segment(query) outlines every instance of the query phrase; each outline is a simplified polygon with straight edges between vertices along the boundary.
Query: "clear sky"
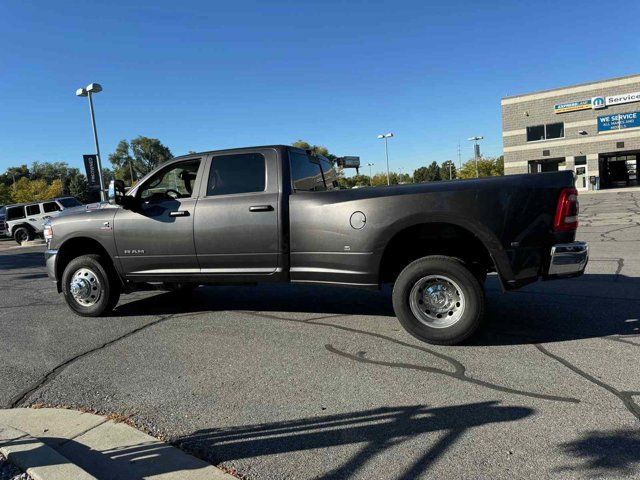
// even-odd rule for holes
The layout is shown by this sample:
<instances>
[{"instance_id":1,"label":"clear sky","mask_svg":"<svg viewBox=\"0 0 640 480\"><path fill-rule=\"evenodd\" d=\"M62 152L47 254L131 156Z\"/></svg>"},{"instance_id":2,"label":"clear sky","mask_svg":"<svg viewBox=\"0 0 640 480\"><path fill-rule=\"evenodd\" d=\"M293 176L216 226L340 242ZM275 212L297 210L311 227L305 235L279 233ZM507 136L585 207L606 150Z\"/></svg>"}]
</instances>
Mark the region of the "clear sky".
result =
<instances>
[{"instance_id":1,"label":"clear sky","mask_svg":"<svg viewBox=\"0 0 640 480\"><path fill-rule=\"evenodd\" d=\"M120 139L142 135L158 138L176 154L221 148L292 142L299 138L328 147L336 155L357 155L382 171L385 151L376 134L390 131L397 135L390 142L391 167L408 171L436 160L457 159L457 143L461 142L463 160L472 156L471 135L484 135L483 155L502 154L500 102L502 96L640 72L639 1L393 1L386 2L344 1L106 1L94 2L2 0L0 10L0 172L10 166L35 161L64 161L80 167L82 154L94 152L87 100L73 96L76 88L96 81L105 89L94 99L104 161Z\"/></svg>"}]
</instances>

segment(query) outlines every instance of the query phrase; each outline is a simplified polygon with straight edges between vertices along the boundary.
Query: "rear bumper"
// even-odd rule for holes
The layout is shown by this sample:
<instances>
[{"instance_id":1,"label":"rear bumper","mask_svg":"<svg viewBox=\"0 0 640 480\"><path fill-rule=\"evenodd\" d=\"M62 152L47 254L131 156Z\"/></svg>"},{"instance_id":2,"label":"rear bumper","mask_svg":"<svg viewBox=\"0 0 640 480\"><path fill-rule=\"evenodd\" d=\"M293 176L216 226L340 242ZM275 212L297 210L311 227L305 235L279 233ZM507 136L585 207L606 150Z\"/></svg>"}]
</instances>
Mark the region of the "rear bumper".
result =
<instances>
[{"instance_id":1,"label":"rear bumper","mask_svg":"<svg viewBox=\"0 0 640 480\"><path fill-rule=\"evenodd\" d=\"M58 251L56 250L46 250L44 255L46 264L47 273L50 279L57 281L56 274L56 258Z\"/></svg>"},{"instance_id":2,"label":"rear bumper","mask_svg":"<svg viewBox=\"0 0 640 480\"><path fill-rule=\"evenodd\" d=\"M573 242L553 245L551 252L549 267L546 277L548 279L563 278L579 276L583 274L588 262L588 244L585 242Z\"/></svg>"}]
</instances>

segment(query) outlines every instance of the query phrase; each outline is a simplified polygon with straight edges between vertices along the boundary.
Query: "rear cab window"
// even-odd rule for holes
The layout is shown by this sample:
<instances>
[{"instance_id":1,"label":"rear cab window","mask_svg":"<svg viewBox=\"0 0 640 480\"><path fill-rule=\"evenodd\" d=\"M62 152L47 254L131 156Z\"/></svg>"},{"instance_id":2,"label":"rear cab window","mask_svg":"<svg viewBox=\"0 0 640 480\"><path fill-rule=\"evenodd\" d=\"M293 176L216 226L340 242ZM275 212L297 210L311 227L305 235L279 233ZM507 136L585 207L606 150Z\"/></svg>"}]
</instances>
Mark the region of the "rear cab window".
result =
<instances>
[{"instance_id":1,"label":"rear cab window","mask_svg":"<svg viewBox=\"0 0 640 480\"><path fill-rule=\"evenodd\" d=\"M290 159L292 188L296 191L324 191L337 189L337 175L334 167L332 163L323 157L312 157L308 154L294 151L290 151Z\"/></svg>"}]
</instances>

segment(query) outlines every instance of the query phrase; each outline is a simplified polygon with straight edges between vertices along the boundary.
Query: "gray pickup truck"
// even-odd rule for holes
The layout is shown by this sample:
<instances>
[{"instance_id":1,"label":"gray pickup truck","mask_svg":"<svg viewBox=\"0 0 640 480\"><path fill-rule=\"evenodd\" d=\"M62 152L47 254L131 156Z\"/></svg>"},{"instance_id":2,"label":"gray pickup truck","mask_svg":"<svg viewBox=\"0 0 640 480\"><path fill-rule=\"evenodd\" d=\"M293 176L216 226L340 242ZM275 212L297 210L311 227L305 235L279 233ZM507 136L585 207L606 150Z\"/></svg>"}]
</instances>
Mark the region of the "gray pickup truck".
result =
<instances>
[{"instance_id":1,"label":"gray pickup truck","mask_svg":"<svg viewBox=\"0 0 640 480\"><path fill-rule=\"evenodd\" d=\"M504 290L514 290L533 281L582 275L588 260L587 244L574 241L578 220L578 204L572 171L345 190L339 190L334 165L323 156L288 146L276 145L199 153L172 159L156 168L125 194L122 181L111 182L108 203L57 216L45 228L47 269L71 309L81 316L107 315L118 303L120 295L157 282L184 293L202 284L253 284L263 282L292 282L378 289L384 284L393 284L393 308L407 332L424 341L440 344L461 343L479 327L485 309L484 284L488 272L496 272Z\"/></svg>"}]
</instances>

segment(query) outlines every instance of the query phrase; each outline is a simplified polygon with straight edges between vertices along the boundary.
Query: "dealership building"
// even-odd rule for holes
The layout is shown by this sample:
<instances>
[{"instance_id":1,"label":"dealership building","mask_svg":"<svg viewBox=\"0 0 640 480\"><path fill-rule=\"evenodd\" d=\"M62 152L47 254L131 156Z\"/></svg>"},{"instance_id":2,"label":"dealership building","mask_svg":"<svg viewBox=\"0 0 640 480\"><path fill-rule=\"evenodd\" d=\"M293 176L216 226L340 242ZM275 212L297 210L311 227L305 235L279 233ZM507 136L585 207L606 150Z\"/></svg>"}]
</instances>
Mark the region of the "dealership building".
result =
<instances>
[{"instance_id":1,"label":"dealership building","mask_svg":"<svg viewBox=\"0 0 640 480\"><path fill-rule=\"evenodd\" d=\"M575 172L577 187L582 190L601 188L616 188L638 185L637 171L640 158L640 74L502 98L502 115L505 174L534 173L569 169Z\"/></svg>"}]
</instances>

